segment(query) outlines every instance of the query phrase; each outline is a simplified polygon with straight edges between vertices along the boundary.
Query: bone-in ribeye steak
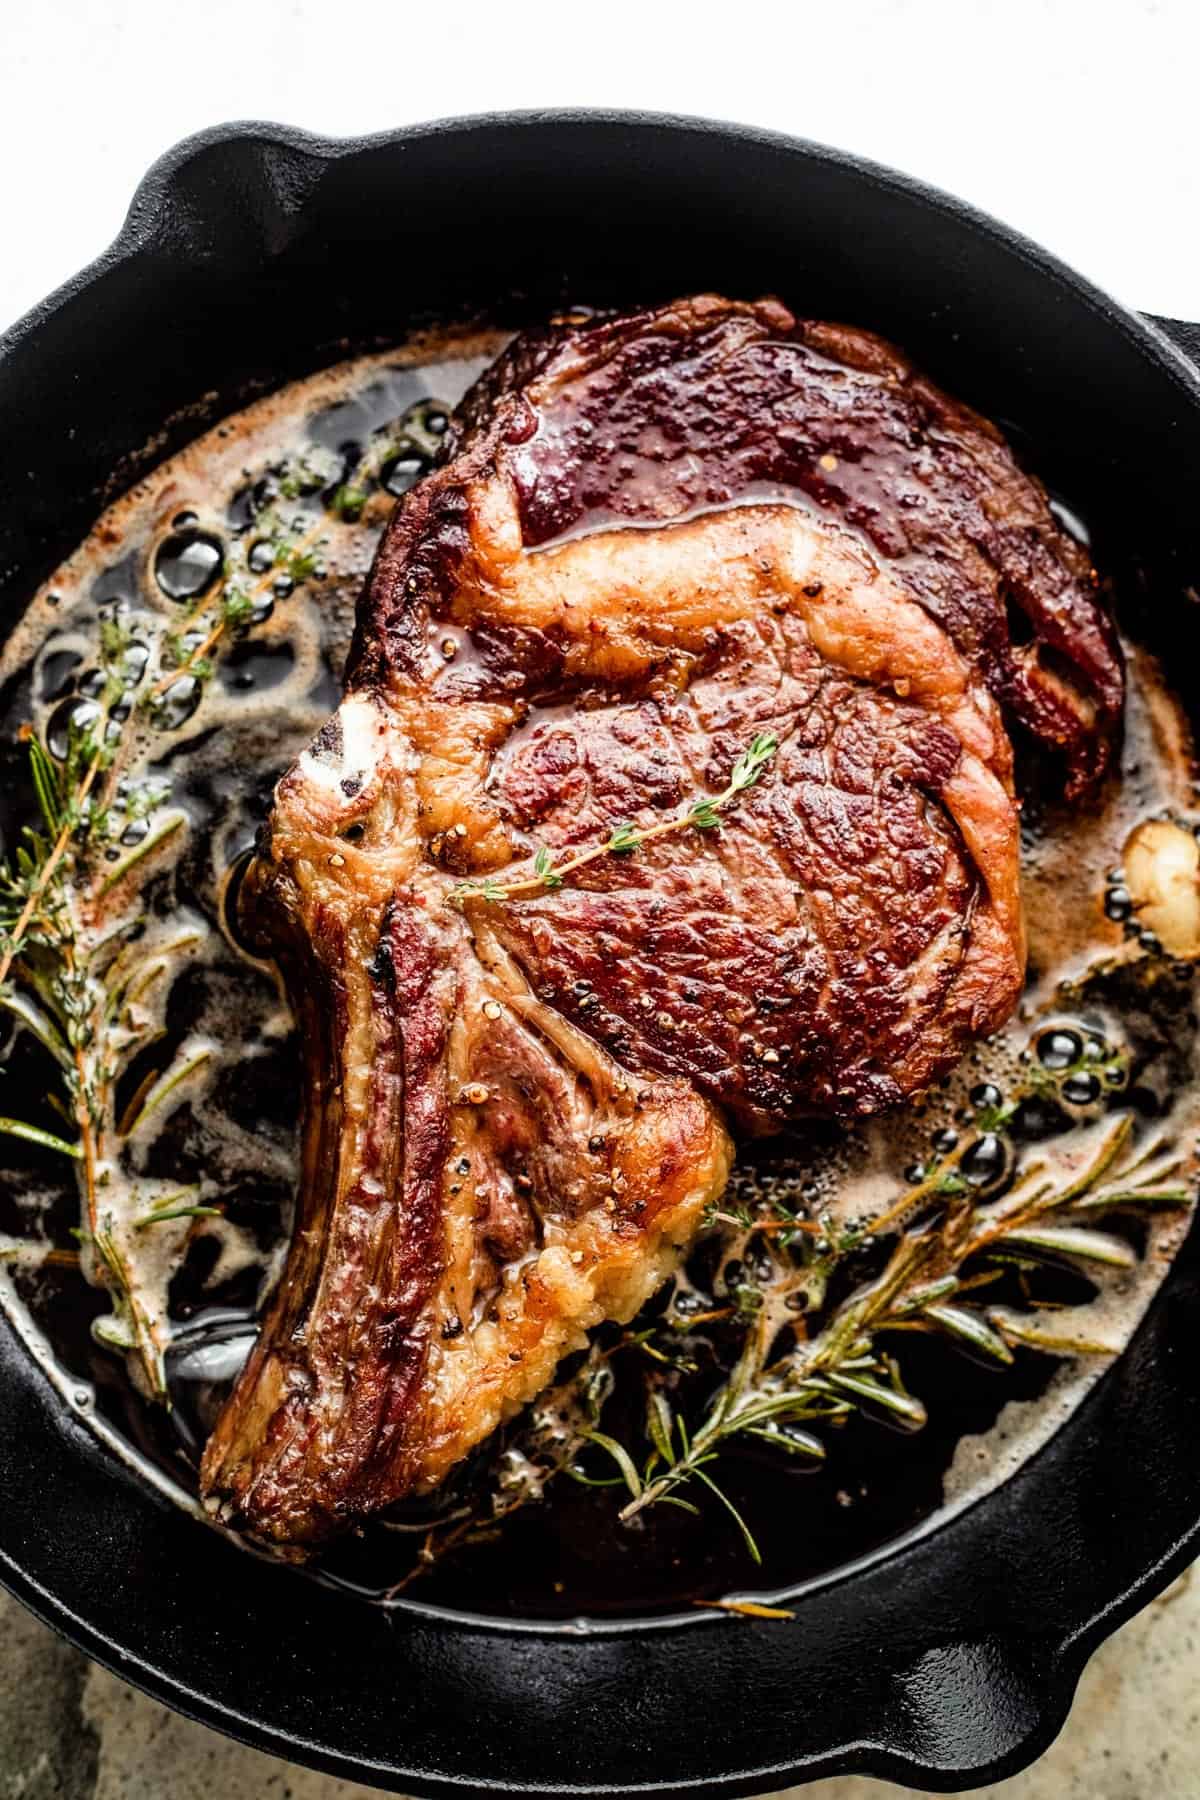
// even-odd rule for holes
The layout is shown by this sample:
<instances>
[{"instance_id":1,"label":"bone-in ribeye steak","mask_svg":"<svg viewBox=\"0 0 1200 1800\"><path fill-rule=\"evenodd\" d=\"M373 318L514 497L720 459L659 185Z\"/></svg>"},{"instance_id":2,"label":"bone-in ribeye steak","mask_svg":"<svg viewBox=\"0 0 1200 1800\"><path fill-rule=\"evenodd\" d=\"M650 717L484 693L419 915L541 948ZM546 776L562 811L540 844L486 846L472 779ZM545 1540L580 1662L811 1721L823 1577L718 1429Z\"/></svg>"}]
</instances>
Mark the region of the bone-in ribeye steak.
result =
<instances>
[{"instance_id":1,"label":"bone-in ribeye steak","mask_svg":"<svg viewBox=\"0 0 1200 1800\"><path fill-rule=\"evenodd\" d=\"M782 305L703 298L613 321L566 324L518 339L462 407L445 461L397 507L364 593L342 706L283 780L243 900L248 923L280 958L301 1023L308 1068L301 1195L291 1256L249 1361L206 1449L202 1485L224 1516L267 1540L308 1545L413 1491L426 1490L551 1378L556 1363L602 1319L629 1319L680 1258L729 1171L731 1126L758 1130L802 1114L866 1115L920 1091L1011 1012L1024 971L1012 757L999 708L1063 756L1069 788L1079 793L1104 769L1121 712L1122 665L1089 565L993 427L916 375L897 352L865 332L795 320ZM769 731L779 742L760 782L724 813L721 830L670 832L631 856L601 856L554 889L452 902L456 883L529 877L540 845L560 857L628 822L645 829L720 791L749 741Z\"/></svg>"}]
</instances>

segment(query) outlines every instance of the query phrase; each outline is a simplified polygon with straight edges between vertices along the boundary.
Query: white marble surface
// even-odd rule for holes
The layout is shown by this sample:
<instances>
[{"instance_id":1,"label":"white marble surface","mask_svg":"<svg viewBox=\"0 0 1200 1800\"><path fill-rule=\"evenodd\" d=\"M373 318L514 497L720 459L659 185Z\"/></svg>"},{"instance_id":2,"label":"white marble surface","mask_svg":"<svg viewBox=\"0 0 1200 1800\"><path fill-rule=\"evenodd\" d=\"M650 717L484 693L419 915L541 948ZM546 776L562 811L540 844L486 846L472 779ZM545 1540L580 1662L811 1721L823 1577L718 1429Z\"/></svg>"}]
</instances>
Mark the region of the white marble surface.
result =
<instances>
[{"instance_id":1,"label":"white marble surface","mask_svg":"<svg viewBox=\"0 0 1200 1800\"><path fill-rule=\"evenodd\" d=\"M547 0L419 5L369 0L338 8L325 0L209 0L199 9L163 0L65 0L0 7L0 218L0 328L98 251L115 232L134 186L150 159L186 133L229 118L277 119L339 134L489 108L565 105L649 107L751 121L843 146L942 184L1027 231L1129 303L1200 320L1200 164L1195 141L1200 11L1193 0L764 0L746 12L609 0L599 9Z\"/></svg>"},{"instance_id":2,"label":"white marble surface","mask_svg":"<svg viewBox=\"0 0 1200 1800\"><path fill-rule=\"evenodd\" d=\"M417 6L372 0L337 9L324 0L213 0L191 9L163 0L57 0L56 5L0 7L0 328L109 241L146 163L183 134L231 117L278 119L333 133L354 133L462 111L544 105L639 106L741 119L843 145L949 187L1036 237L1131 304L1200 320L1200 162L1195 143L1200 11L1194 0L841 0L835 5L769 0L747 13L608 0L602 10L540 0ZM182 1720L94 1668L0 1596L0 1800L349 1800L368 1791L279 1764ZM1069 1728L1036 1770L985 1793L998 1800L1195 1800L1200 1791L1197 1715L1200 1583L1129 1624L1088 1669ZM851 1779L804 1790L816 1800L877 1800L896 1789Z\"/></svg>"}]
</instances>

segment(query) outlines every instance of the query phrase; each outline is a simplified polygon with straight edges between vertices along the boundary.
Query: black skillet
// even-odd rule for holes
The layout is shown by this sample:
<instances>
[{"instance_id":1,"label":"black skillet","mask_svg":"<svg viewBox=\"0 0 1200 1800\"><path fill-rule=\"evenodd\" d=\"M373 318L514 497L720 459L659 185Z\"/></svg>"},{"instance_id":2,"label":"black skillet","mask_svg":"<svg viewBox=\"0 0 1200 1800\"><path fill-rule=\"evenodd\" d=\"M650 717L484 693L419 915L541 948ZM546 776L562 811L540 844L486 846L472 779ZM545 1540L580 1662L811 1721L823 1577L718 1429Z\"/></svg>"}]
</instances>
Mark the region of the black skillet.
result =
<instances>
[{"instance_id":1,"label":"black skillet","mask_svg":"<svg viewBox=\"0 0 1200 1800\"><path fill-rule=\"evenodd\" d=\"M248 395L334 358L338 341L393 341L417 321L479 307L532 317L565 296L626 303L712 288L743 296L777 291L804 312L868 324L901 342L950 389L1024 433L1044 474L1156 563L1160 611L1148 623L1185 687L1196 679L1194 608L1181 596L1196 565L1200 434L1200 329L1133 317L1016 235L938 193L833 151L737 127L670 118L566 113L453 121L345 143L260 124L218 128L173 150L146 176L113 249L0 339L0 606L11 624L34 587L87 532L104 498ZM1197 1235L1193 1233L1133 1344L1049 1445L1001 1489L938 1527L809 1587L789 1624L709 1615L573 1629L376 1608L245 1552L159 1496L101 1445L10 1332L0 1329L0 1577L27 1605L117 1672L182 1711L280 1754L393 1789L421 1794L754 1793L849 1769L950 1792L1006 1776L1036 1756L1060 1729L1086 1656L1194 1556L1200 1537L1200 1382L1196 1381Z\"/></svg>"}]
</instances>

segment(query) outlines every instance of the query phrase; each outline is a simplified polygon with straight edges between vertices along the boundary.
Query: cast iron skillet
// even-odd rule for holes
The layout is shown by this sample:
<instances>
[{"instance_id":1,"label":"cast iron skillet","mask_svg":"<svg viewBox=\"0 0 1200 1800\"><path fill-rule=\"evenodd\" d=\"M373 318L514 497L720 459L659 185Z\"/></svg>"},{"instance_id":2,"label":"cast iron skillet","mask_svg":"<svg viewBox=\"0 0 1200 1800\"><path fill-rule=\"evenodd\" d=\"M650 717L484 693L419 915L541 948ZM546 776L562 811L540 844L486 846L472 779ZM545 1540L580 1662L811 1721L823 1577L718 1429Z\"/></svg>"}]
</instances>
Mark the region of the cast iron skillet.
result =
<instances>
[{"instance_id":1,"label":"cast iron skillet","mask_svg":"<svg viewBox=\"0 0 1200 1800\"><path fill-rule=\"evenodd\" d=\"M421 318L495 303L514 316L534 314L564 296L626 303L711 287L747 297L775 290L806 312L864 323L901 341L952 391L1029 433L1042 471L1095 517L1124 520L1181 590L1197 558L1200 378L1179 347L1200 353L1200 329L1137 320L1012 232L915 183L826 149L750 130L684 119L565 113L453 121L346 143L253 123L214 130L173 149L146 177L113 249L0 340L0 617L13 622L34 586L86 534L104 498L249 394L332 359L337 340L392 341ZM0 1577L27 1605L117 1672L188 1714L283 1755L403 1792L555 1795L753 1793L848 1769L951 1792L1010 1774L1038 1754L1062 1725L1082 1663L1103 1637L1179 1572L1200 1541L1200 1383L1196 1382L1197 1234L1193 1233L1134 1343L1060 1433L1015 1479L951 1521L810 1586L791 1624L709 1616L578 1629L512 1625L411 1609L386 1614L245 1551L163 1500L104 1449L10 1334L0 1329ZM1186 682L1196 667L1192 610L1181 600L1153 624Z\"/></svg>"}]
</instances>

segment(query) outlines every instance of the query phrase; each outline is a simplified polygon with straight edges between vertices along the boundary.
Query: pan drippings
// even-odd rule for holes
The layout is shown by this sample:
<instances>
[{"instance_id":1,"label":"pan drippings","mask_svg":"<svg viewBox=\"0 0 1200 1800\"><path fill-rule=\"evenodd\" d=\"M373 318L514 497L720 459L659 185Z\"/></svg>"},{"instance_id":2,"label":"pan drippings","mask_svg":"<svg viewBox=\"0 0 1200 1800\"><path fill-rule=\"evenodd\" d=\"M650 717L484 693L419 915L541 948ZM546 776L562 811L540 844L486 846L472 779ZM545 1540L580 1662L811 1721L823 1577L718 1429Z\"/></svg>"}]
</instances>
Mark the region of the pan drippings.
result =
<instances>
[{"instance_id":1,"label":"pan drippings","mask_svg":"<svg viewBox=\"0 0 1200 1800\"><path fill-rule=\"evenodd\" d=\"M121 501L32 603L4 650L5 833L10 847L34 805L19 728L30 723L62 767L104 710L117 734L109 830L84 923L93 949L118 932L147 985L121 1004L109 1085L97 1098L106 1158L91 1230L82 1243L74 1163L28 1138L0 1137L4 1306L70 1401L184 1504L194 1504L194 1468L205 1435L252 1341L255 1315L281 1266L297 1160L300 1060L277 975L238 931L235 896L274 782L335 704L358 591L389 508L430 467L451 409L503 340L444 339L342 365L253 406L175 457ZM1049 1180L1067 1180L1101 1148L1114 1119L1132 1116L1130 1157L1155 1157L1188 1185L1197 1124L1192 974L1141 923L1125 846L1147 819L1191 830L1194 808L1187 729L1150 656L1132 645L1124 766L1086 810L1053 803L1054 772L1027 768L1023 891L1030 932L1030 980L1017 1020L919 1105L851 1133L824 1123L754 1143L740 1155L719 1236L708 1236L664 1305L682 1322L712 1295L764 1289L761 1243L735 1229L765 1198L832 1233L868 1224L941 1169L986 1196L1002 1196L1020 1167L1038 1161ZM918 1330L902 1340L904 1379L929 1416L915 1438L857 1414L830 1436L823 1464L752 1445L727 1457L724 1488L753 1527L764 1561L759 1572L717 1515L662 1508L621 1526L610 1491L559 1477L534 1504L494 1508L493 1530L456 1543L404 1595L473 1612L547 1617L658 1611L735 1589L783 1588L859 1555L1001 1480L1059 1423L1108 1364L1102 1355L1065 1360L1028 1348L1004 1369L978 1367L943 1339ZM499 1468L507 1496L541 1486L538 1449L519 1422L499 1463L489 1448L448 1492L324 1552L316 1571L380 1599L405 1582L432 1527L444 1536ZM1183 1208L1147 1208L1114 1229L1132 1266L1043 1277L1041 1319L1114 1350L1129 1339L1187 1226ZM9 1020L4 1112L55 1138L68 1137L48 1049ZM641 1431L639 1390L624 1375L616 1353L603 1430L619 1440ZM1087 1066L1088 1044L1121 1045L1130 1075L1119 1093ZM84 1279L103 1265L129 1285L124 1303ZM1073 1072L1050 1101L1037 1083L1058 1057ZM996 1301L1020 1304L1018 1265ZM171 1410L145 1397L161 1378Z\"/></svg>"}]
</instances>

